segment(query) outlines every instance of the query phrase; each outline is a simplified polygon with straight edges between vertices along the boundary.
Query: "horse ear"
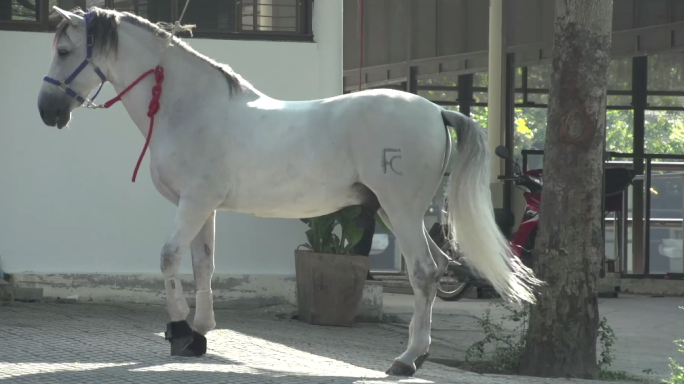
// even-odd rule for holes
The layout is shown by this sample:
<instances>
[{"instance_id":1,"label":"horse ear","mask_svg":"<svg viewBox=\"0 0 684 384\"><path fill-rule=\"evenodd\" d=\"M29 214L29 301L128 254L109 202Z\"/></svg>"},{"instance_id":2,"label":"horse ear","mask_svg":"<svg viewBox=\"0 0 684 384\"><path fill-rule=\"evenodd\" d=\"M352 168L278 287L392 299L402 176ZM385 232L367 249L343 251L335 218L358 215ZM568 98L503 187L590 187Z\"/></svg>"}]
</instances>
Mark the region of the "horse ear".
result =
<instances>
[{"instance_id":1,"label":"horse ear","mask_svg":"<svg viewBox=\"0 0 684 384\"><path fill-rule=\"evenodd\" d=\"M53 6L53 9L65 19L72 27L84 29L86 28L86 23L84 18L76 14L62 9L56 6Z\"/></svg>"}]
</instances>

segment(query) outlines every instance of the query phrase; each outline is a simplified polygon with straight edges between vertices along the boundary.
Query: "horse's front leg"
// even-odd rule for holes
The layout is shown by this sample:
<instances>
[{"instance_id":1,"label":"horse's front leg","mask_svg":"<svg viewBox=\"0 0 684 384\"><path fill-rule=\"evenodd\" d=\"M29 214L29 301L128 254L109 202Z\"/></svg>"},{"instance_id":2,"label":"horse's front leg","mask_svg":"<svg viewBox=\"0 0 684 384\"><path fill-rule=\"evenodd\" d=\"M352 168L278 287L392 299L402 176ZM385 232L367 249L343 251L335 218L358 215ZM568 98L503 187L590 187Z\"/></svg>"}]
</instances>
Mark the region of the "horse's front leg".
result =
<instances>
[{"instance_id":1,"label":"horse's front leg","mask_svg":"<svg viewBox=\"0 0 684 384\"><path fill-rule=\"evenodd\" d=\"M206 353L206 338L197 332L192 330L186 320L189 310L182 288L181 281L177 276L177 272L182 254L189 248L191 242L195 239L217 207L218 203L197 195L190 198L181 198L179 202L175 222L175 229L163 247L161 254L161 267L164 277L167 305L167 310L172 321L167 324L166 339L171 342L171 355L190 356L199 356Z\"/></svg>"},{"instance_id":2,"label":"horse's front leg","mask_svg":"<svg viewBox=\"0 0 684 384\"><path fill-rule=\"evenodd\" d=\"M215 221L215 211L212 212L199 233L191 243L191 250L195 283L196 285L196 307L193 325L194 329L199 333L203 335L214 329L216 325L213 307L213 300L211 286L211 281L214 271Z\"/></svg>"}]
</instances>

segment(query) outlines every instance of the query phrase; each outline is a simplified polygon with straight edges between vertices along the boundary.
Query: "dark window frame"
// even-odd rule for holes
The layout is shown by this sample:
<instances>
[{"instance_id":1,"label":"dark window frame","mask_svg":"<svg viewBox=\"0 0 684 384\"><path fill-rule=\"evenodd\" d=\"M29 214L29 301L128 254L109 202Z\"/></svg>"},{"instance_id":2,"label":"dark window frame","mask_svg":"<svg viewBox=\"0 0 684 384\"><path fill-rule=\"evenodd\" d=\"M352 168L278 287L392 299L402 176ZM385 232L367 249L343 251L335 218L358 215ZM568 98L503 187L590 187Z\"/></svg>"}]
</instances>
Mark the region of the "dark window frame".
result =
<instances>
[{"instance_id":1,"label":"dark window frame","mask_svg":"<svg viewBox=\"0 0 684 384\"><path fill-rule=\"evenodd\" d=\"M239 31L204 31L200 29L193 30L192 38L188 33L179 33L179 37L186 39L200 38L226 40L250 40L304 42L314 42L312 29L313 11L313 0L297 0L297 15L298 21L297 32L281 31L265 31L239 30L242 23L242 12L236 12L236 25ZM37 21L0 20L0 31L50 32L54 33L56 25L50 25L48 21L49 9L49 0L36 0L36 4L39 11ZM185 5L185 0L168 0L172 3L171 12L171 23L178 19ZM114 0L105 0L105 8L114 9ZM241 6L240 1L235 6ZM253 0L256 4L258 0ZM150 20L154 22L159 20Z\"/></svg>"}]
</instances>

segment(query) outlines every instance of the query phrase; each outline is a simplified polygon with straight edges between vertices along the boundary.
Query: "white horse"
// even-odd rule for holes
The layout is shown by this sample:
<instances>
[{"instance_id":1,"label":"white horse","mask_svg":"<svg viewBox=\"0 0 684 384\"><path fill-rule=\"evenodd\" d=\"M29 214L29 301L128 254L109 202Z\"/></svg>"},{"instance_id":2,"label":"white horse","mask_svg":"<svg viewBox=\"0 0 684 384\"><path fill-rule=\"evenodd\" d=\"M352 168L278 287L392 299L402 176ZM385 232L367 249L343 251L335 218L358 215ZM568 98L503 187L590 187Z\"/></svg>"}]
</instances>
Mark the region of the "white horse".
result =
<instances>
[{"instance_id":1,"label":"white horse","mask_svg":"<svg viewBox=\"0 0 684 384\"><path fill-rule=\"evenodd\" d=\"M167 326L167 339L171 341L172 354L197 356L206 353L205 334L215 328L211 282L214 266L215 210L232 210L262 217L299 218L324 215L350 205L361 205L372 212L378 212L395 234L406 264L416 300L407 347L386 372L391 375L412 376L426 358L429 347L432 308L437 282L449 259L426 234L423 217L443 178L452 145L448 125L457 130L458 155L448 193L448 223L473 268L489 280L501 295L515 301L534 302L534 285L541 283L512 254L505 239L495 224L489 186L490 156L485 132L473 120L413 94L391 90L371 90L319 100L303 101L280 101L263 94L228 67L198 53L160 26L132 14L94 8L87 13L55 9L63 18L54 38L54 57L37 102L44 124L61 128L67 125L75 108L91 101L85 97L103 81L109 81L119 94L145 72L158 66L163 67L165 80L149 146L151 178L159 193L177 206L174 229L161 250L161 268L165 281L167 308L171 321ZM148 107L155 78L150 75L131 88L121 100L143 137L149 137ZM192 330L186 320L189 310L177 272L181 254L190 247L196 287L196 312Z\"/></svg>"}]
</instances>

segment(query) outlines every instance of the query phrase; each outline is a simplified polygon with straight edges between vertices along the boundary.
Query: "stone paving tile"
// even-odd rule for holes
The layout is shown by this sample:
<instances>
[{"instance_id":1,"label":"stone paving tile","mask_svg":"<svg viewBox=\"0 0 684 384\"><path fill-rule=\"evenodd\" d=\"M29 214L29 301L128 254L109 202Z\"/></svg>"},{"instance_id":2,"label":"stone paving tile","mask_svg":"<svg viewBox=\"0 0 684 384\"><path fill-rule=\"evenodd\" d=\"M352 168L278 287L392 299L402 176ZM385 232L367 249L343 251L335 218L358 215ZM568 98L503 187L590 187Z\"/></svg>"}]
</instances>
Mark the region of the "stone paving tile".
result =
<instances>
[{"instance_id":1,"label":"stone paving tile","mask_svg":"<svg viewBox=\"0 0 684 384\"><path fill-rule=\"evenodd\" d=\"M217 310L217 329L208 334L209 352L202 358L181 358L169 356L169 345L162 337L167 316L163 307L150 305L120 304L64 304L34 303L0 307L0 380L9 383L226 383L365 383L369 384L384 383L554 383L554 380L472 374L427 361L415 377L402 379L387 376L383 372L404 349L407 336L404 329L394 329L372 324L359 324L350 328L312 326L295 320L281 319L255 311Z\"/></svg>"}]
</instances>

